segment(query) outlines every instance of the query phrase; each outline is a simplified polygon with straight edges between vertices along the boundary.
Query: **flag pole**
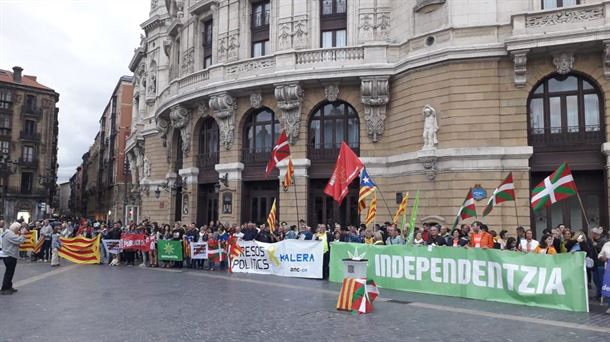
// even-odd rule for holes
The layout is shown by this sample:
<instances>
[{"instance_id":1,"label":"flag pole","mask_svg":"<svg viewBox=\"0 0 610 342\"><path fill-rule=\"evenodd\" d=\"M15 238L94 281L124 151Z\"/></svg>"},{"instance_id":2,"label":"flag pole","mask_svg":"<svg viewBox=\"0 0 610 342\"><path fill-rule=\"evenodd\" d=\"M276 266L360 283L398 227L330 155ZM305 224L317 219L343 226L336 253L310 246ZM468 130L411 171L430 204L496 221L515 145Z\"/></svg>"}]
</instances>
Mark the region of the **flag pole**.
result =
<instances>
[{"instance_id":1,"label":"flag pole","mask_svg":"<svg viewBox=\"0 0 610 342\"><path fill-rule=\"evenodd\" d=\"M517 206L516 201L516 195L515 198L513 202L514 202L515 216L516 214L517 227L521 226L520 225L519 222Z\"/></svg>"},{"instance_id":2,"label":"flag pole","mask_svg":"<svg viewBox=\"0 0 610 342\"><path fill-rule=\"evenodd\" d=\"M297 235L299 231L299 223L300 225L299 215L298 202L296 186L296 176L294 176L293 179L293 184L292 184L294 189L295 203L296 212L297 220Z\"/></svg>"},{"instance_id":3,"label":"flag pole","mask_svg":"<svg viewBox=\"0 0 610 342\"><path fill-rule=\"evenodd\" d=\"M392 220L393 217L385 199L381 190L377 184L377 186L380 190L379 192L382 199L387 209L389 216L389 220Z\"/></svg>"},{"instance_id":4,"label":"flag pole","mask_svg":"<svg viewBox=\"0 0 610 342\"><path fill-rule=\"evenodd\" d=\"M583 203L581 198L577 190L576 194L582 211L583 216L585 220L586 230L587 228L587 234L589 230L589 225L588 220Z\"/></svg>"}]
</instances>

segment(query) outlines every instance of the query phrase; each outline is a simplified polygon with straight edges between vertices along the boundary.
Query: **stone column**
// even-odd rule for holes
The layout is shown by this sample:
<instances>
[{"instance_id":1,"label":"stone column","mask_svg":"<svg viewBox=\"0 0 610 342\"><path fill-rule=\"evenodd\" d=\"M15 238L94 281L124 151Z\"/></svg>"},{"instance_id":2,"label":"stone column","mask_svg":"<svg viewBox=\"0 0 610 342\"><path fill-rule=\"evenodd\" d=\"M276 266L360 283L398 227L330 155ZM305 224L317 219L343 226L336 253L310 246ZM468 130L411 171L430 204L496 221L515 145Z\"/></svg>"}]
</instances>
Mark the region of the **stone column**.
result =
<instances>
[{"instance_id":1,"label":"stone column","mask_svg":"<svg viewBox=\"0 0 610 342\"><path fill-rule=\"evenodd\" d=\"M242 172L244 168L244 164L239 162L235 163L217 164L214 169L222 176L228 173L228 186L222 186L219 192L219 220L223 223L234 223L241 224L241 207L242 185ZM229 196L231 199L231 207L225 208L224 199Z\"/></svg>"},{"instance_id":2,"label":"stone column","mask_svg":"<svg viewBox=\"0 0 610 342\"><path fill-rule=\"evenodd\" d=\"M280 190L279 194L280 210L280 221L286 221L290 225L296 225L299 219L307 220L308 210L308 169L312 163L309 159L293 159L294 173L294 180L293 185L289 187L286 192L281 185L287 172L288 160L286 159L277 164L280 171ZM297 215L297 205L298 207L298 218Z\"/></svg>"},{"instance_id":3,"label":"stone column","mask_svg":"<svg viewBox=\"0 0 610 342\"><path fill-rule=\"evenodd\" d=\"M182 178L183 183L182 196L183 196L182 203L182 216L181 221L184 223L196 222L197 216L198 181L199 169L196 167L188 167L179 170L179 174Z\"/></svg>"}]
</instances>

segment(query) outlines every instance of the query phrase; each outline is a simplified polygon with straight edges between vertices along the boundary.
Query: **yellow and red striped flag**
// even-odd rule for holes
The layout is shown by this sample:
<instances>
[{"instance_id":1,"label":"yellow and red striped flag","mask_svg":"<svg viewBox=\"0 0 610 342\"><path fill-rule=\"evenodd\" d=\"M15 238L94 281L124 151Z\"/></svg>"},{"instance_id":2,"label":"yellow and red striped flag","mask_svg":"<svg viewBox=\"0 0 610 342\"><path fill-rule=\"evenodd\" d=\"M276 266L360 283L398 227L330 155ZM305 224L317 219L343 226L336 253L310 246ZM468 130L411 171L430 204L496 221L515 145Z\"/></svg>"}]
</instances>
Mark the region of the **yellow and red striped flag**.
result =
<instances>
[{"instance_id":1,"label":"yellow and red striped flag","mask_svg":"<svg viewBox=\"0 0 610 342\"><path fill-rule=\"evenodd\" d=\"M34 230L24 234L25 240L20 245L19 249L21 252L34 250L35 247L38 239L38 231Z\"/></svg>"},{"instance_id":2,"label":"yellow and red striped flag","mask_svg":"<svg viewBox=\"0 0 610 342\"><path fill-rule=\"evenodd\" d=\"M367 225L371 223L375 220L376 214L377 198L375 193L374 192L367 212L367 214L365 220L365 224Z\"/></svg>"},{"instance_id":3,"label":"yellow and red striped flag","mask_svg":"<svg viewBox=\"0 0 610 342\"><path fill-rule=\"evenodd\" d=\"M272 205L267 219L267 223L269 227L271 233L273 233L277 222L276 207L276 201L275 198Z\"/></svg>"},{"instance_id":4,"label":"yellow and red striped flag","mask_svg":"<svg viewBox=\"0 0 610 342\"><path fill-rule=\"evenodd\" d=\"M37 254L41 252L44 244L45 240L46 239L42 238L38 240L38 241L34 247L32 251L32 253Z\"/></svg>"},{"instance_id":5,"label":"yellow and red striped flag","mask_svg":"<svg viewBox=\"0 0 610 342\"><path fill-rule=\"evenodd\" d=\"M406 213L407 206L408 202L408 197L409 193L407 192L405 196L403 198L398 208L396 213L393 218L393 222L395 225L400 217L400 216L404 216Z\"/></svg>"},{"instance_id":6,"label":"yellow and red striped flag","mask_svg":"<svg viewBox=\"0 0 610 342\"><path fill-rule=\"evenodd\" d=\"M294 171L294 167L291 158L289 158L288 167L286 173L282 182L282 185L284 189L284 191L287 191L289 187L293 184Z\"/></svg>"},{"instance_id":7,"label":"yellow and red striped flag","mask_svg":"<svg viewBox=\"0 0 610 342\"><path fill-rule=\"evenodd\" d=\"M59 256L77 264L96 264L100 263L100 253L99 249L101 234L94 238L87 238L80 236L72 238L60 238L61 244L59 251Z\"/></svg>"},{"instance_id":8,"label":"yellow and red striped flag","mask_svg":"<svg viewBox=\"0 0 610 342\"><path fill-rule=\"evenodd\" d=\"M344 278L343 282L338 299L336 307L338 311L339 310L352 311L352 304L353 298L357 283L357 278Z\"/></svg>"}]
</instances>

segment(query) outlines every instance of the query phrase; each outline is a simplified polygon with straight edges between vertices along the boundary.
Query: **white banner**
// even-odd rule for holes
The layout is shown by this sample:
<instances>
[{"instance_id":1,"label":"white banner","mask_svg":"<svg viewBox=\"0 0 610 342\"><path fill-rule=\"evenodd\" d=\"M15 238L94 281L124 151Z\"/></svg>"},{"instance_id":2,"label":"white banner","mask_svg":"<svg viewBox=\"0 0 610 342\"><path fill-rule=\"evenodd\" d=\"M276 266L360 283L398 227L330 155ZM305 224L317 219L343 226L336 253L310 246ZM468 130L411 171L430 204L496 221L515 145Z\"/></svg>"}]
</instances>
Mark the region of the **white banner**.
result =
<instances>
[{"instance_id":1,"label":"white banner","mask_svg":"<svg viewBox=\"0 0 610 342\"><path fill-rule=\"evenodd\" d=\"M231 259L232 271L238 273L273 274L280 276L322 279L323 249L322 241L304 241L291 239L272 244L253 241L238 241L243 253L239 256Z\"/></svg>"},{"instance_id":2,"label":"white banner","mask_svg":"<svg viewBox=\"0 0 610 342\"><path fill-rule=\"evenodd\" d=\"M208 247L207 242L191 242L190 244L191 252L190 250L191 259L208 259Z\"/></svg>"},{"instance_id":3,"label":"white banner","mask_svg":"<svg viewBox=\"0 0 610 342\"><path fill-rule=\"evenodd\" d=\"M121 240L115 239L117 240L108 240L106 239L102 241L105 249L108 254L120 254L122 251L121 244Z\"/></svg>"}]
</instances>

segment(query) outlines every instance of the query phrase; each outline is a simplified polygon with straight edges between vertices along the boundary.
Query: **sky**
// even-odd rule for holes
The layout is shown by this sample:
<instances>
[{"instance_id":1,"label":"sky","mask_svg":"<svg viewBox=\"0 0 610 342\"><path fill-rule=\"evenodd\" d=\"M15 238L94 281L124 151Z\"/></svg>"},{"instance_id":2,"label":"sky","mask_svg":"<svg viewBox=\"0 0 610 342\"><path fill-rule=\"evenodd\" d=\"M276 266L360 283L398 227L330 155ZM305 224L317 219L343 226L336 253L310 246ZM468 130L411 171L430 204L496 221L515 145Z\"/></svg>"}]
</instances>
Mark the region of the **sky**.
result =
<instances>
[{"instance_id":1,"label":"sky","mask_svg":"<svg viewBox=\"0 0 610 342\"><path fill-rule=\"evenodd\" d=\"M88 151L99 128L99 120L121 75L131 75L128 65L133 55L134 49L139 46L141 30L140 24L148 19L150 0L0 0L0 69L10 70L17 65L24 68L23 74L37 76L38 82L59 92L59 120L58 183L68 181L82 160L82 155Z\"/></svg>"}]
</instances>

